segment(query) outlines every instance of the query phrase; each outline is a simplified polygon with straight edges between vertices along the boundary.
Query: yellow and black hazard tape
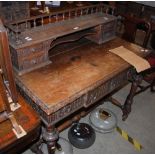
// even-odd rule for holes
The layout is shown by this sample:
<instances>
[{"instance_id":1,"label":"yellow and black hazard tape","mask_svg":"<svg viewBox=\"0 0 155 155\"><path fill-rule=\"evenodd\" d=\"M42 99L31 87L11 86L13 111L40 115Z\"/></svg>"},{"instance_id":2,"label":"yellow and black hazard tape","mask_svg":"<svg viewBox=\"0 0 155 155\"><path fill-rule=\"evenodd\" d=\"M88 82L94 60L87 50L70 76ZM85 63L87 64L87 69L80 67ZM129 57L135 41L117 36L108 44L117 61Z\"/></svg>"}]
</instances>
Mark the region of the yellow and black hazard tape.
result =
<instances>
[{"instance_id":1,"label":"yellow and black hazard tape","mask_svg":"<svg viewBox=\"0 0 155 155\"><path fill-rule=\"evenodd\" d=\"M116 130L120 133L122 137L128 141L133 145L134 145L135 148L140 151L143 147L142 146L139 142L128 135L125 131L118 127L116 127Z\"/></svg>"}]
</instances>

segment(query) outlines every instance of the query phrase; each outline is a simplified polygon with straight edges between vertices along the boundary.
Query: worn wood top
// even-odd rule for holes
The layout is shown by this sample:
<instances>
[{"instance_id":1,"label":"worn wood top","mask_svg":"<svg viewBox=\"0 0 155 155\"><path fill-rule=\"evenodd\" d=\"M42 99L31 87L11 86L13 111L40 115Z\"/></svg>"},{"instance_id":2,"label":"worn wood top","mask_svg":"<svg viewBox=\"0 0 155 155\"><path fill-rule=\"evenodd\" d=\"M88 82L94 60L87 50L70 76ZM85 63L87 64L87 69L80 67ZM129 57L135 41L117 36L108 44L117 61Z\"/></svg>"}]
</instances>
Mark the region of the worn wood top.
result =
<instances>
[{"instance_id":1,"label":"worn wood top","mask_svg":"<svg viewBox=\"0 0 155 155\"><path fill-rule=\"evenodd\" d=\"M10 45L16 49L17 49L32 45L48 40L53 40L61 36L62 36L76 32L93 27L106 22L109 22L115 18L114 16L109 15L102 13L94 13L94 14L82 16L75 18L57 22L53 23L50 23L43 26L39 26L34 28L29 29L21 33L19 37L22 42L21 44L17 45L16 45L14 41L10 40ZM29 41L26 39L24 38L28 37L32 39Z\"/></svg>"},{"instance_id":2,"label":"worn wood top","mask_svg":"<svg viewBox=\"0 0 155 155\"><path fill-rule=\"evenodd\" d=\"M22 88L29 91L35 101L37 100L37 104L39 104L40 108L44 110L48 115L74 100L89 90L93 89L97 84L102 83L114 76L120 72L128 68L130 65L119 57L107 51L113 48L123 45L130 50L142 54L140 51L141 47L124 41L118 38L101 45L98 45L91 42L83 46L78 48L56 56L51 58L52 64L46 66L41 68L25 74L21 76L16 76L17 83L22 84Z\"/></svg>"}]
</instances>

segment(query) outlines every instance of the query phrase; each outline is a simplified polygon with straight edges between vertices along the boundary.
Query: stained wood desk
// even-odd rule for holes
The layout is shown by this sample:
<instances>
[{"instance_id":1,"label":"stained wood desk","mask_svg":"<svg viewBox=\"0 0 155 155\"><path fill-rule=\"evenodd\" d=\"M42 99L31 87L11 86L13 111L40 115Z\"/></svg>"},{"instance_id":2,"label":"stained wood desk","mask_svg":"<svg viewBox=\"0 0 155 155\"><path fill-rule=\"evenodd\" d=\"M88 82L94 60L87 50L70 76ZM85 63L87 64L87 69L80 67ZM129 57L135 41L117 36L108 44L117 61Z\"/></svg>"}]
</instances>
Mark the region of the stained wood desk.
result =
<instances>
[{"instance_id":1,"label":"stained wood desk","mask_svg":"<svg viewBox=\"0 0 155 155\"><path fill-rule=\"evenodd\" d=\"M54 145L55 141L57 138L57 133L54 128L54 125L61 120L66 117L83 107L88 107L106 95L110 93L127 82L128 78L132 76L135 73L132 66L117 56L109 52L110 49L121 46L122 45L128 49L142 56L144 53L141 52L141 47L118 38L115 39L104 44L100 45L90 42L83 46L50 58L52 63L39 69L33 71L25 74L21 76L16 75L16 82L22 95L26 98L34 109L38 112L46 126L46 139L50 147ZM129 94L126 101L124 105L123 114L127 116L129 114L133 98L132 94Z\"/></svg>"}]
</instances>

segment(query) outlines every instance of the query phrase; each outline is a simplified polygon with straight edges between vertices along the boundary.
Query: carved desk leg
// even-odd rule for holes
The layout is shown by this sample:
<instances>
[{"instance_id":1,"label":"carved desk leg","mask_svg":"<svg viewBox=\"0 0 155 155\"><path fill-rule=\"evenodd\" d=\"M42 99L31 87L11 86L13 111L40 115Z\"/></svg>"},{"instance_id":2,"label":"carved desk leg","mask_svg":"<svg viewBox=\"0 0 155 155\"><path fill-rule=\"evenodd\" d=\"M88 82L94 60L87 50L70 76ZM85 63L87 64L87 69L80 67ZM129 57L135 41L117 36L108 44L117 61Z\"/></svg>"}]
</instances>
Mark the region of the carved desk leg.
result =
<instances>
[{"instance_id":1,"label":"carved desk leg","mask_svg":"<svg viewBox=\"0 0 155 155\"><path fill-rule=\"evenodd\" d=\"M42 134L40 140L31 147L31 151L38 154L38 153L40 154L44 153L41 147L41 146L43 143L47 145L48 153L49 154L54 154L56 149L61 149L61 147L57 145L58 136L59 136L58 132L54 126L48 126L44 127L46 128L42 127Z\"/></svg>"},{"instance_id":2,"label":"carved desk leg","mask_svg":"<svg viewBox=\"0 0 155 155\"><path fill-rule=\"evenodd\" d=\"M122 111L123 111L122 120L125 121L126 120L128 116L131 111L131 107L133 102L133 97L134 97L139 84L142 82L142 76L138 74L137 74L133 76L133 79L130 91L123 106Z\"/></svg>"},{"instance_id":3,"label":"carved desk leg","mask_svg":"<svg viewBox=\"0 0 155 155\"><path fill-rule=\"evenodd\" d=\"M43 128L43 134L42 132L43 140L44 138L46 145L47 143L48 153L51 154L55 153L56 145L56 143L58 139L58 132L54 126L48 126L45 128Z\"/></svg>"}]
</instances>

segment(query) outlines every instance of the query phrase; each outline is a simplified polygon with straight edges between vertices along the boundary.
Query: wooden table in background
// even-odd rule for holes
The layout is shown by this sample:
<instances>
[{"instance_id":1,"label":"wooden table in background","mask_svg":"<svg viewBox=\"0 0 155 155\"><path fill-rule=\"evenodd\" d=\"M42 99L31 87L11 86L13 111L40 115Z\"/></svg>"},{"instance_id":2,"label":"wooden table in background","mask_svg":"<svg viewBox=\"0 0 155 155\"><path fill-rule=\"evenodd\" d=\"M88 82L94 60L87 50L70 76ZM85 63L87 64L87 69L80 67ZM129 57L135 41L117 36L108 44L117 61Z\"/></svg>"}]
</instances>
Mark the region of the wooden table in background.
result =
<instances>
[{"instance_id":1,"label":"wooden table in background","mask_svg":"<svg viewBox=\"0 0 155 155\"><path fill-rule=\"evenodd\" d=\"M20 94L18 100L21 106L21 107L14 112L12 113L14 114L17 121L24 129L27 133L24 137L17 139L12 129L13 128L11 122L8 120L0 123L0 154L11 153L21 153L28 145L32 145L32 142L34 142L39 138L40 132L40 121L39 117L33 109L25 101L21 96ZM0 113L3 109L4 111L4 107L2 105L3 100L2 99L1 94L0 97ZM18 146L20 147L17 147Z\"/></svg>"}]
</instances>

